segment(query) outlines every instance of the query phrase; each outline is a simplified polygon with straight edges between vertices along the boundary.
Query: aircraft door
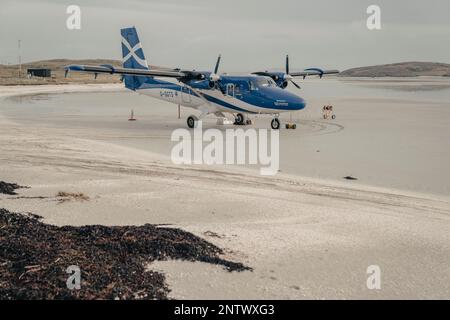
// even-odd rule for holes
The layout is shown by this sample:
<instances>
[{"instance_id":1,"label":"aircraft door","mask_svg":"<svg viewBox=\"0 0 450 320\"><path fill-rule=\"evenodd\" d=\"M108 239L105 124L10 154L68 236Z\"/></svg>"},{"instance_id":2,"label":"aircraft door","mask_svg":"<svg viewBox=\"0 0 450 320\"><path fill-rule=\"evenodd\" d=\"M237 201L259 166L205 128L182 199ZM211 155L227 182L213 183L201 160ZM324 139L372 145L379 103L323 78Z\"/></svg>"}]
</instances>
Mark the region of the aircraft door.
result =
<instances>
[{"instance_id":1,"label":"aircraft door","mask_svg":"<svg viewBox=\"0 0 450 320\"><path fill-rule=\"evenodd\" d=\"M233 97L235 96L235 85L231 83L230 83L226 85L226 95Z\"/></svg>"}]
</instances>

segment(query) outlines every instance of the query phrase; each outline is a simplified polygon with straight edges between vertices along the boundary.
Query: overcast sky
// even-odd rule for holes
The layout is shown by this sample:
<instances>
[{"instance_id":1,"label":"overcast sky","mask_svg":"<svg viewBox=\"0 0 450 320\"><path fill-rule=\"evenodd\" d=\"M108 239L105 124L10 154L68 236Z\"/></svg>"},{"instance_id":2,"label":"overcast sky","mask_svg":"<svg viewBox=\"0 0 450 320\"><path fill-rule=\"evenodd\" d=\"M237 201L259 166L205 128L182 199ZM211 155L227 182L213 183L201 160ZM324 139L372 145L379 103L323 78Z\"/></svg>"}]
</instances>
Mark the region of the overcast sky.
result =
<instances>
[{"instance_id":1,"label":"overcast sky","mask_svg":"<svg viewBox=\"0 0 450 320\"><path fill-rule=\"evenodd\" d=\"M22 60L27 61L55 58L121 58L119 28L136 25L147 59L151 64L187 68L212 69L217 55L222 52L222 71L249 71L284 66L284 57L289 52L292 68L315 66L344 69L352 67L413 60L443 62L450 63L450 0L315 0L311 1L301 0L131 0L0 0L0 63L17 63L17 40L22 39ZM371 3L381 6L382 30L371 31L366 28L366 10ZM66 25L66 7L71 4L80 5L82 12L81 30L67 30Z\"/></svg>"}]
</instances>

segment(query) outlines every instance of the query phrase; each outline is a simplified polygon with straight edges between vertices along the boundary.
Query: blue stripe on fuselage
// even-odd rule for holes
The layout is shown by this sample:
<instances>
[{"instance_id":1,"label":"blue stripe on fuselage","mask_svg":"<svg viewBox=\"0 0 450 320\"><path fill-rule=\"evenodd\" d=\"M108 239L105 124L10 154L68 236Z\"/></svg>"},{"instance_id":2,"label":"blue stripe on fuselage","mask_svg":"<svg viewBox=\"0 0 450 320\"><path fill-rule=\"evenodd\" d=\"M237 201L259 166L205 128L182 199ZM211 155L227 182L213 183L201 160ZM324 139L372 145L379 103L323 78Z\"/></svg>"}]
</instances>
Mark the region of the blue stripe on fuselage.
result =
<instances>
[{"instance_id":1,"label":"blue stripe on fuselage","mask_svg":"<svg viewBox=\"0 0 450 320\"><path fill-rule=\"evenodd\" d=\"M205 98L206 99L211 102L215 103L222 106L223 107L237 111L245 112L250 113L255 113L255 112L244 109L241 108L233 105L225 101L219 99L215 97L202 93Z\"/></svg>"}]
</instances>

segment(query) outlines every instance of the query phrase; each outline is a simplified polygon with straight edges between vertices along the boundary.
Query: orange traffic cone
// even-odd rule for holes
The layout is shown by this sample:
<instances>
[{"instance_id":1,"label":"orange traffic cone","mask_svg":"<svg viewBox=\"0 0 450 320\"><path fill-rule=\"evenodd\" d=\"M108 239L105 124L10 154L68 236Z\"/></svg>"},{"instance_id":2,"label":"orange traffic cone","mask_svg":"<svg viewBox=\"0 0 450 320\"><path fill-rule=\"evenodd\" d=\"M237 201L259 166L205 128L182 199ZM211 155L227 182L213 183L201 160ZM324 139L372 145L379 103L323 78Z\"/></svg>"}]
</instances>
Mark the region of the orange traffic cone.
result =
<instances>
[{"instance_id":1,"label":"orange traffic cone","mask_svg":"<svg viewBox=\"0 0 450 320\"><path fill-rule=\"evenodd\" d=\"M136 118L134 118L134 112L132 108L130 118L129 117L128 121L136 121Z\"/></svg>"}]
</instances>

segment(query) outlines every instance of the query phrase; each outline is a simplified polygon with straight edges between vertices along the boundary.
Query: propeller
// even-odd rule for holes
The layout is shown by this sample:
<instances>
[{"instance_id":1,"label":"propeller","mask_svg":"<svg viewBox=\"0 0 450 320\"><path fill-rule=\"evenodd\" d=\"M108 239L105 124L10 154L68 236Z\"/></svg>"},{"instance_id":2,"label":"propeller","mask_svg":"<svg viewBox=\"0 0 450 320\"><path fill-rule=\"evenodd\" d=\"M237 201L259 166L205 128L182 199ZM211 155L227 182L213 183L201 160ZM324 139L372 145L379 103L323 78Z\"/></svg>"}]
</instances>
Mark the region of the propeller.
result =
<instances>
[{"instance_id":1,"label":"propeller","mask_svg":"<svg viewBox=\"0 0 450 320\"><path fill-rule=\"evenodd\" d=\"M290 56L286 55L286 68L285 72L284 79L291 82L293 85L299 89L301 89L301 88L297 83L293 81L293 77L289 74L289 57Z\"/></svg>"},{"instance_id":2,"label":"propeller","mask_svg":"<svg viewBox=\"0 0 450 320\"><path fill-rule=\"evenodd\" d=\"M220 53L219 56L218 56L214 70L214 72L210 74L209 79L211 81L216 82L220 80L220 76L217 73L219 68L221 57Z\"/></svg>"},{"instance_id":3,"label":"propeller","mask_svg":"<svg viewBox=\"0 0 450 320\"><path fill-rule=\"evenodd\" d=\"M286 55L286 74L290 75L289 74L289 57L290 56Z\"/></svg>"},{"instance_id":4,"label":"propeller","mask_svg":"<svg viewBox=\"0 0 450 320\"><path fill-rule=\"evenodd\" d=\"M216 75L218 71L221 58L221 55L219 54L215 67L214 72Z\"/></svg>"},{"instance_id":5,"label":"propeller","mask_svg":"<svg viewBox=\"0 0 450 320\"><path fill-rule=\"evenodd\" d=\"M217 88L220 82L221 78L217 73L219 69L221 59L221 55L219 55L216 62L213 72L203 72L194 70L190 71L182 71L185 75L180 81L186 84L191 81L192 81L201 87L208 83L207 86L211 89Z\"/></svg>"}]
</instances>

